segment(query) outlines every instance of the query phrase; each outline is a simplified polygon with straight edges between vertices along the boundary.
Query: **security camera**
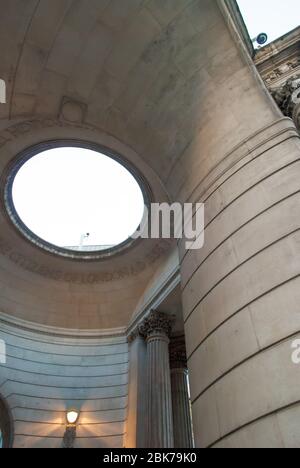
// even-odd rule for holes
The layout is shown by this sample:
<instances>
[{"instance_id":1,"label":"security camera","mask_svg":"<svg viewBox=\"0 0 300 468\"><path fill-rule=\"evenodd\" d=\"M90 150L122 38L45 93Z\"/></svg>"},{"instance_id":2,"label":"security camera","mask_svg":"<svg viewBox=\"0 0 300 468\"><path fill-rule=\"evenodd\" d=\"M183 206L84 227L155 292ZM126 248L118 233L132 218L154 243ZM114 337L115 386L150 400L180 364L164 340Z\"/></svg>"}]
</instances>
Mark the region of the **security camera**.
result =
<instances>
[{"instance_id":1,"label":"security camera","mask_svg":"<svg viewBox=\"0 0 300 468\"><path fill-rule=\"evenodd\" d=\"M261 46L265 44L268 40L268 35L265 33L261 33L251 41L254 43L255 43L255 42Z\"/></svg>"}]
</instances>

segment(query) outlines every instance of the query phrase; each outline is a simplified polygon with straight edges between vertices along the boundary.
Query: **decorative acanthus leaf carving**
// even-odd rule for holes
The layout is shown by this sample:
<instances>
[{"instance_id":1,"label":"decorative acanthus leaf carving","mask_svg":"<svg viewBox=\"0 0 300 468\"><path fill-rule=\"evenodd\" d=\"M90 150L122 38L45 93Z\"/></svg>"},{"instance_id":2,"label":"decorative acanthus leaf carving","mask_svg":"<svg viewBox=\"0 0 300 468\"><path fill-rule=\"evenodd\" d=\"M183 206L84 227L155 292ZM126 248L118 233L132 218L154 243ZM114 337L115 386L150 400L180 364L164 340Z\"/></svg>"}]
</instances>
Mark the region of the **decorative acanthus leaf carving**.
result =
<instances>
[{"instance_id":1,"label":"decorative acanthus leaf carving","mask_svg":"<svg viewBox=\"0 0 300 468\"><path fill-rule=\"evenodd\" d=\"M273 96L278 105L284 114L285 115L293 119L299 130L300 128L300 73L287 80L287 82L281 87L273 91Z\"/></svg>"},{"instance_id":2,"label":"decorative acanthus leaf carving","mask_svg":"<svg viewBox=\"0 0 300 468\"><path fill-rule=\"evenodd\" d=\"M173 325L175 321L175 317L161 312L155 311L151 311L150 315L146 318L140 326L139 329L140 334L145 338L149 338L152 334L163 334L170 338Z\"/></svg>"}]
</instances>

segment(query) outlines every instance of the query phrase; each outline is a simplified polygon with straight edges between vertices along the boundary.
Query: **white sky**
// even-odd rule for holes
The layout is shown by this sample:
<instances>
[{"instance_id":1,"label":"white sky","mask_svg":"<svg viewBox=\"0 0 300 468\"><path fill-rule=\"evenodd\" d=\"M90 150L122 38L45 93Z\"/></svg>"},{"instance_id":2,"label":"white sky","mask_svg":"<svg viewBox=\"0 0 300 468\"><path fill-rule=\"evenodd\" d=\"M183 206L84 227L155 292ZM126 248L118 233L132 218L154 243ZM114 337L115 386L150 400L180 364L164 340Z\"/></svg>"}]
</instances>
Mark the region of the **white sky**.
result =
<instances>
[{"instance_id":1,"label":"white sky","mask_svg":"<svg viewBox=\"0 0 300 468\"><path fill-rule=\"evenodd\" d=\"M142 218L144 209L144 202L142 193L138 184L131 174L121 165L115 161L103 155L86 149L74 148L59 148L44 152L29 160L18 172L13 185L13 199L15 207L20 217L30 230L43 239L58 246L74 246L79 245L81 235L88 232L92 235L84 244L88 245L116 245L130 237L137 228Z\"/></svg>"},{"instance_id":2,"label":"white sky","mask_svg":"<svg viewBox=\"0 0 300 468\"><path fill-rule=\"evenodd\" d=\"M300 25L300 0L237 0L242 14L248 28L251 39L255 38L260 33L265 32L268 36L268 43L273 41Z\"/></svg>"}]
</instances>

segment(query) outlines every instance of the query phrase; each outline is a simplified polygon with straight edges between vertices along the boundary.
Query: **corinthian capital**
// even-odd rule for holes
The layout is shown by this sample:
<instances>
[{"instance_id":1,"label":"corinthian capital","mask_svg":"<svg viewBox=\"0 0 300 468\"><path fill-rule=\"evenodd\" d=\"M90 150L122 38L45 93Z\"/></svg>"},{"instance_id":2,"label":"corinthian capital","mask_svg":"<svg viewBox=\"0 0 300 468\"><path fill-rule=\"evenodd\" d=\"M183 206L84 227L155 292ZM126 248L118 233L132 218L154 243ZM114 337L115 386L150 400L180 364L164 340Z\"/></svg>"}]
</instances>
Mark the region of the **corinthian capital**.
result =
<instances>
[{"instance_id":1,"label":"corinthian capital","mask_svg":"<svg viewBox=\"0 0 300 468\"><path fill-rule=\"evenodd\" d=\"M164 313L155 311L151 311L150 315L146 318L140 326L139 330L140 330L141 335L147 338L156 333L165 335L168 337L170 337L171 332L175 319L174 317Z\"/></svg>"},{"instance_id":2,"label":"corinthian capital","mask_svg":"<svg viewBox=\"0 0 300 468\"><path fill-rule=\"evenodd\" d=\"M283 113L287 116L293 119L299 130L300 128L300 75L298 74L291 78L281 87L277 89L273 92L273 96Z\"/></svg>"}]
</instances>

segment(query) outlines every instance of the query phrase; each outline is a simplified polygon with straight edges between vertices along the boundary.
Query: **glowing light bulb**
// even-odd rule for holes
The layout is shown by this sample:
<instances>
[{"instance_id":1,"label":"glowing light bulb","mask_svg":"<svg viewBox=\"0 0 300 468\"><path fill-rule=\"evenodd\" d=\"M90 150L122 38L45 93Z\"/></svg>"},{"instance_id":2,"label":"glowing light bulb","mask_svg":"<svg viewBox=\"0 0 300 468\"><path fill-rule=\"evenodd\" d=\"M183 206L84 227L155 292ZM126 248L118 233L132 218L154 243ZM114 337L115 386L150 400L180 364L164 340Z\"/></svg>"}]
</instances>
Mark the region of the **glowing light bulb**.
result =
<instances>
[{"instance_id":1,"label":"glowing light bulb","mask_svg":"<svg viewBox=\"0 0 300 468\"><path fill-rule=\"evenodd\" d=\"M67 412L67 420L68 424L76 424L77 421L79 416L79 412L75 410L71 410Z\"/></svg>"}]
</instances>

